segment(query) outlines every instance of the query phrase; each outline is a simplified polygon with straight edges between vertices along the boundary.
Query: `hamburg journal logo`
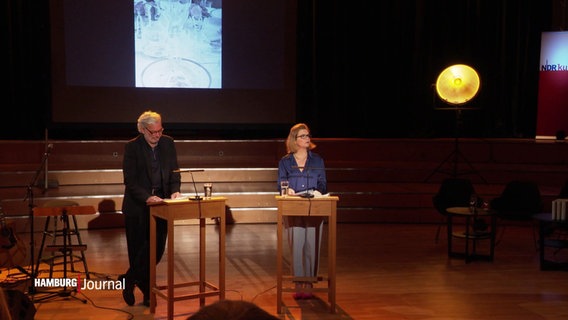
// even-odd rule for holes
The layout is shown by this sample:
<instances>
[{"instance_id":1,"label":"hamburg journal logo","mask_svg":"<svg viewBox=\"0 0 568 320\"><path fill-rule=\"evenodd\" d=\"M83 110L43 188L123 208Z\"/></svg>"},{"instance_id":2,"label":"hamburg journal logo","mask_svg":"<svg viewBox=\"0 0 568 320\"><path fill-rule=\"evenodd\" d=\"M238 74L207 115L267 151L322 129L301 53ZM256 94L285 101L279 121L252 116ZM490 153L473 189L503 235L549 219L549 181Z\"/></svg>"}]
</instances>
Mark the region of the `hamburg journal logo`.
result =
<instances>
[{"instance_id":1,"label":"hamburg journal logo","mask_svg":"<svg viewBox=\"0 0 568 320\"><path fill-rule=\"evenodd\" d=\"M97 280L83 279L79 276L76 278L38 278L34 279L34 284L36 288L60 288L65 287L76 288L77 292L80 292L84 290L90 291L91 290L123 290L125 287L125 279L119 280Z\"/></svg>"}]
</instances>

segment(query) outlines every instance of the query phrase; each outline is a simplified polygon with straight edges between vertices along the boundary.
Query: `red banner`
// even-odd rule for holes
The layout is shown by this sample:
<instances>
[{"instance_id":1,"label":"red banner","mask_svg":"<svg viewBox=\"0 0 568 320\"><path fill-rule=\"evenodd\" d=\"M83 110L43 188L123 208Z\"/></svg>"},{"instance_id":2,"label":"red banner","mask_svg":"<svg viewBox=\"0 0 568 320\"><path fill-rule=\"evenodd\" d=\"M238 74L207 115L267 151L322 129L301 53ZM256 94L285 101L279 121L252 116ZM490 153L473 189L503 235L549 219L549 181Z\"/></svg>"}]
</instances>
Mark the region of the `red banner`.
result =
<instances>
[{"instance_id":1,"label":"red banner","mask_svg":"<svg viewBox=\"0 0 568 320\"><path fill-rule=\"evenodd\" d=\"M537 124L536 131L537 138L554 138L568 134L568 32L543 32L541 39L541 47L538 104Z\"/></svg>"}]
</instances>

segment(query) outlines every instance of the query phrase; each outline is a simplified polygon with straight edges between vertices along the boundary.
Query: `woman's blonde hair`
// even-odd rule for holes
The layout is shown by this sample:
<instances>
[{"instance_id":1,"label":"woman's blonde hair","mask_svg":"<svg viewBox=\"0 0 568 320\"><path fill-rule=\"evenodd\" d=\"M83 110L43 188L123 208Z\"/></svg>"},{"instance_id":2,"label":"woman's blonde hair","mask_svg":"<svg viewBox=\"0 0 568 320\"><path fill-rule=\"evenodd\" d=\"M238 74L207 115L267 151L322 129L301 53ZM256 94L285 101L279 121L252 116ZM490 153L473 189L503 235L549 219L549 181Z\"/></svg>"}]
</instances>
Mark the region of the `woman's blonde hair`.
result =
<instances>
[{"instance_id":1,"label":"woman's blonde hair","mask_svg":"<svg viewBox=\"0 0 568 320\"><path fill-rule=\"evenodd\" d=\"M293 126L290 130L289 134L285 143L286 144L286 148L288 153L295 153L298 149L298 148L295 142L297 138L298 132L303 129L309 131L307 132L311 132L308 126L304 123L298 123ZM309 150L313 150L316 146L310 139L310 143Z\"/></svg>"}]
</instances>

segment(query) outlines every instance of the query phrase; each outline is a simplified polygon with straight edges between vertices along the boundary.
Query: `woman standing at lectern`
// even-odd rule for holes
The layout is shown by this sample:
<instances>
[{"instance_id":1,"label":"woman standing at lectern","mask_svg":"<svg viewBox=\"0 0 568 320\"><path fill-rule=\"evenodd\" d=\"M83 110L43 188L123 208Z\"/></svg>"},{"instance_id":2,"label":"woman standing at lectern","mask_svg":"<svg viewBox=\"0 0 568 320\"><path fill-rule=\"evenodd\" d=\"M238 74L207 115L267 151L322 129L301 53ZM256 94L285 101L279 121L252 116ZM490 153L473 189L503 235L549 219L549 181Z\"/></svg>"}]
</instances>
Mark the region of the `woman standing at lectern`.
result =
<instances>
[{"instance_id":1,"label":"woman standing at lectern","mask_svg":"<svg viewBox=\"0 0 568 320\"><path fill-rule=\"evenodd\" d=\"M286 141L287 154L279 160L278 177L277 185L280 192L280 181L289 180L288 194L313 196L327 193L327 185L324 162L321 156L311 151L317 146L312 142L309 127L303 123L298 123L291 128ZM284 216L284 222L292 256L292 272L294 277L316 277L319 269L320 252L323 222L324 217L306 216ZM305 288L312 288L314 283L306 281L295 281L296 291L293 295L294 299L308 299L313 297L311 292L303 292Z\"/></svg>"}]
</instances>

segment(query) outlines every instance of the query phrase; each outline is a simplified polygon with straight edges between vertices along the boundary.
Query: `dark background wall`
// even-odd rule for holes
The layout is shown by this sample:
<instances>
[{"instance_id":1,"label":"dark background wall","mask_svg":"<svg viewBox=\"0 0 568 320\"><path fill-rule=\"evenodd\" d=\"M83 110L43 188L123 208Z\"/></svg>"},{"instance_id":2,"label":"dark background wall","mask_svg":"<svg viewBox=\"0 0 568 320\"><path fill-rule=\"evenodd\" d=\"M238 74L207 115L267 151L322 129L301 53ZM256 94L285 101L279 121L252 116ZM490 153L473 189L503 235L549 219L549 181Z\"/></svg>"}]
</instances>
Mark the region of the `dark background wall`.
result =
<instances>
[{"instance_id":1,"label":"dark background wall","mask_svg":"<svg viewBox=\"0 0 568 320\"><path fill-rule=\"evenodd\" d=\"M433 85L439 73L453 63L467 63L480 72L481 91L471 104L476 110L463 112L460 135L474 137L507 137L532 138L535 134L537 106L540 35L543 31L568 30L566 0L494 1L450 0L428 1L362 1L356 2L312 0L298 2L298 79L297 120L310 123L314 135L322 137L426 138L454 136L457 121L455 112L434 110L442 105L435 95ZM132 130L122 131L111 128L59 130L50 124L49 25L48 0L6 0L2 11L3 51L8 53L4 65L6 85L2 87L3 107L3 123L0 127L0 139L42 139L47 128L51 136L65 139L116 138L131 137ZM288 132L267 129L243 132L236 128L219 131L190 129L171 133L179 138L264 138L283 137Z\"/></svg>"}]
</instances>

